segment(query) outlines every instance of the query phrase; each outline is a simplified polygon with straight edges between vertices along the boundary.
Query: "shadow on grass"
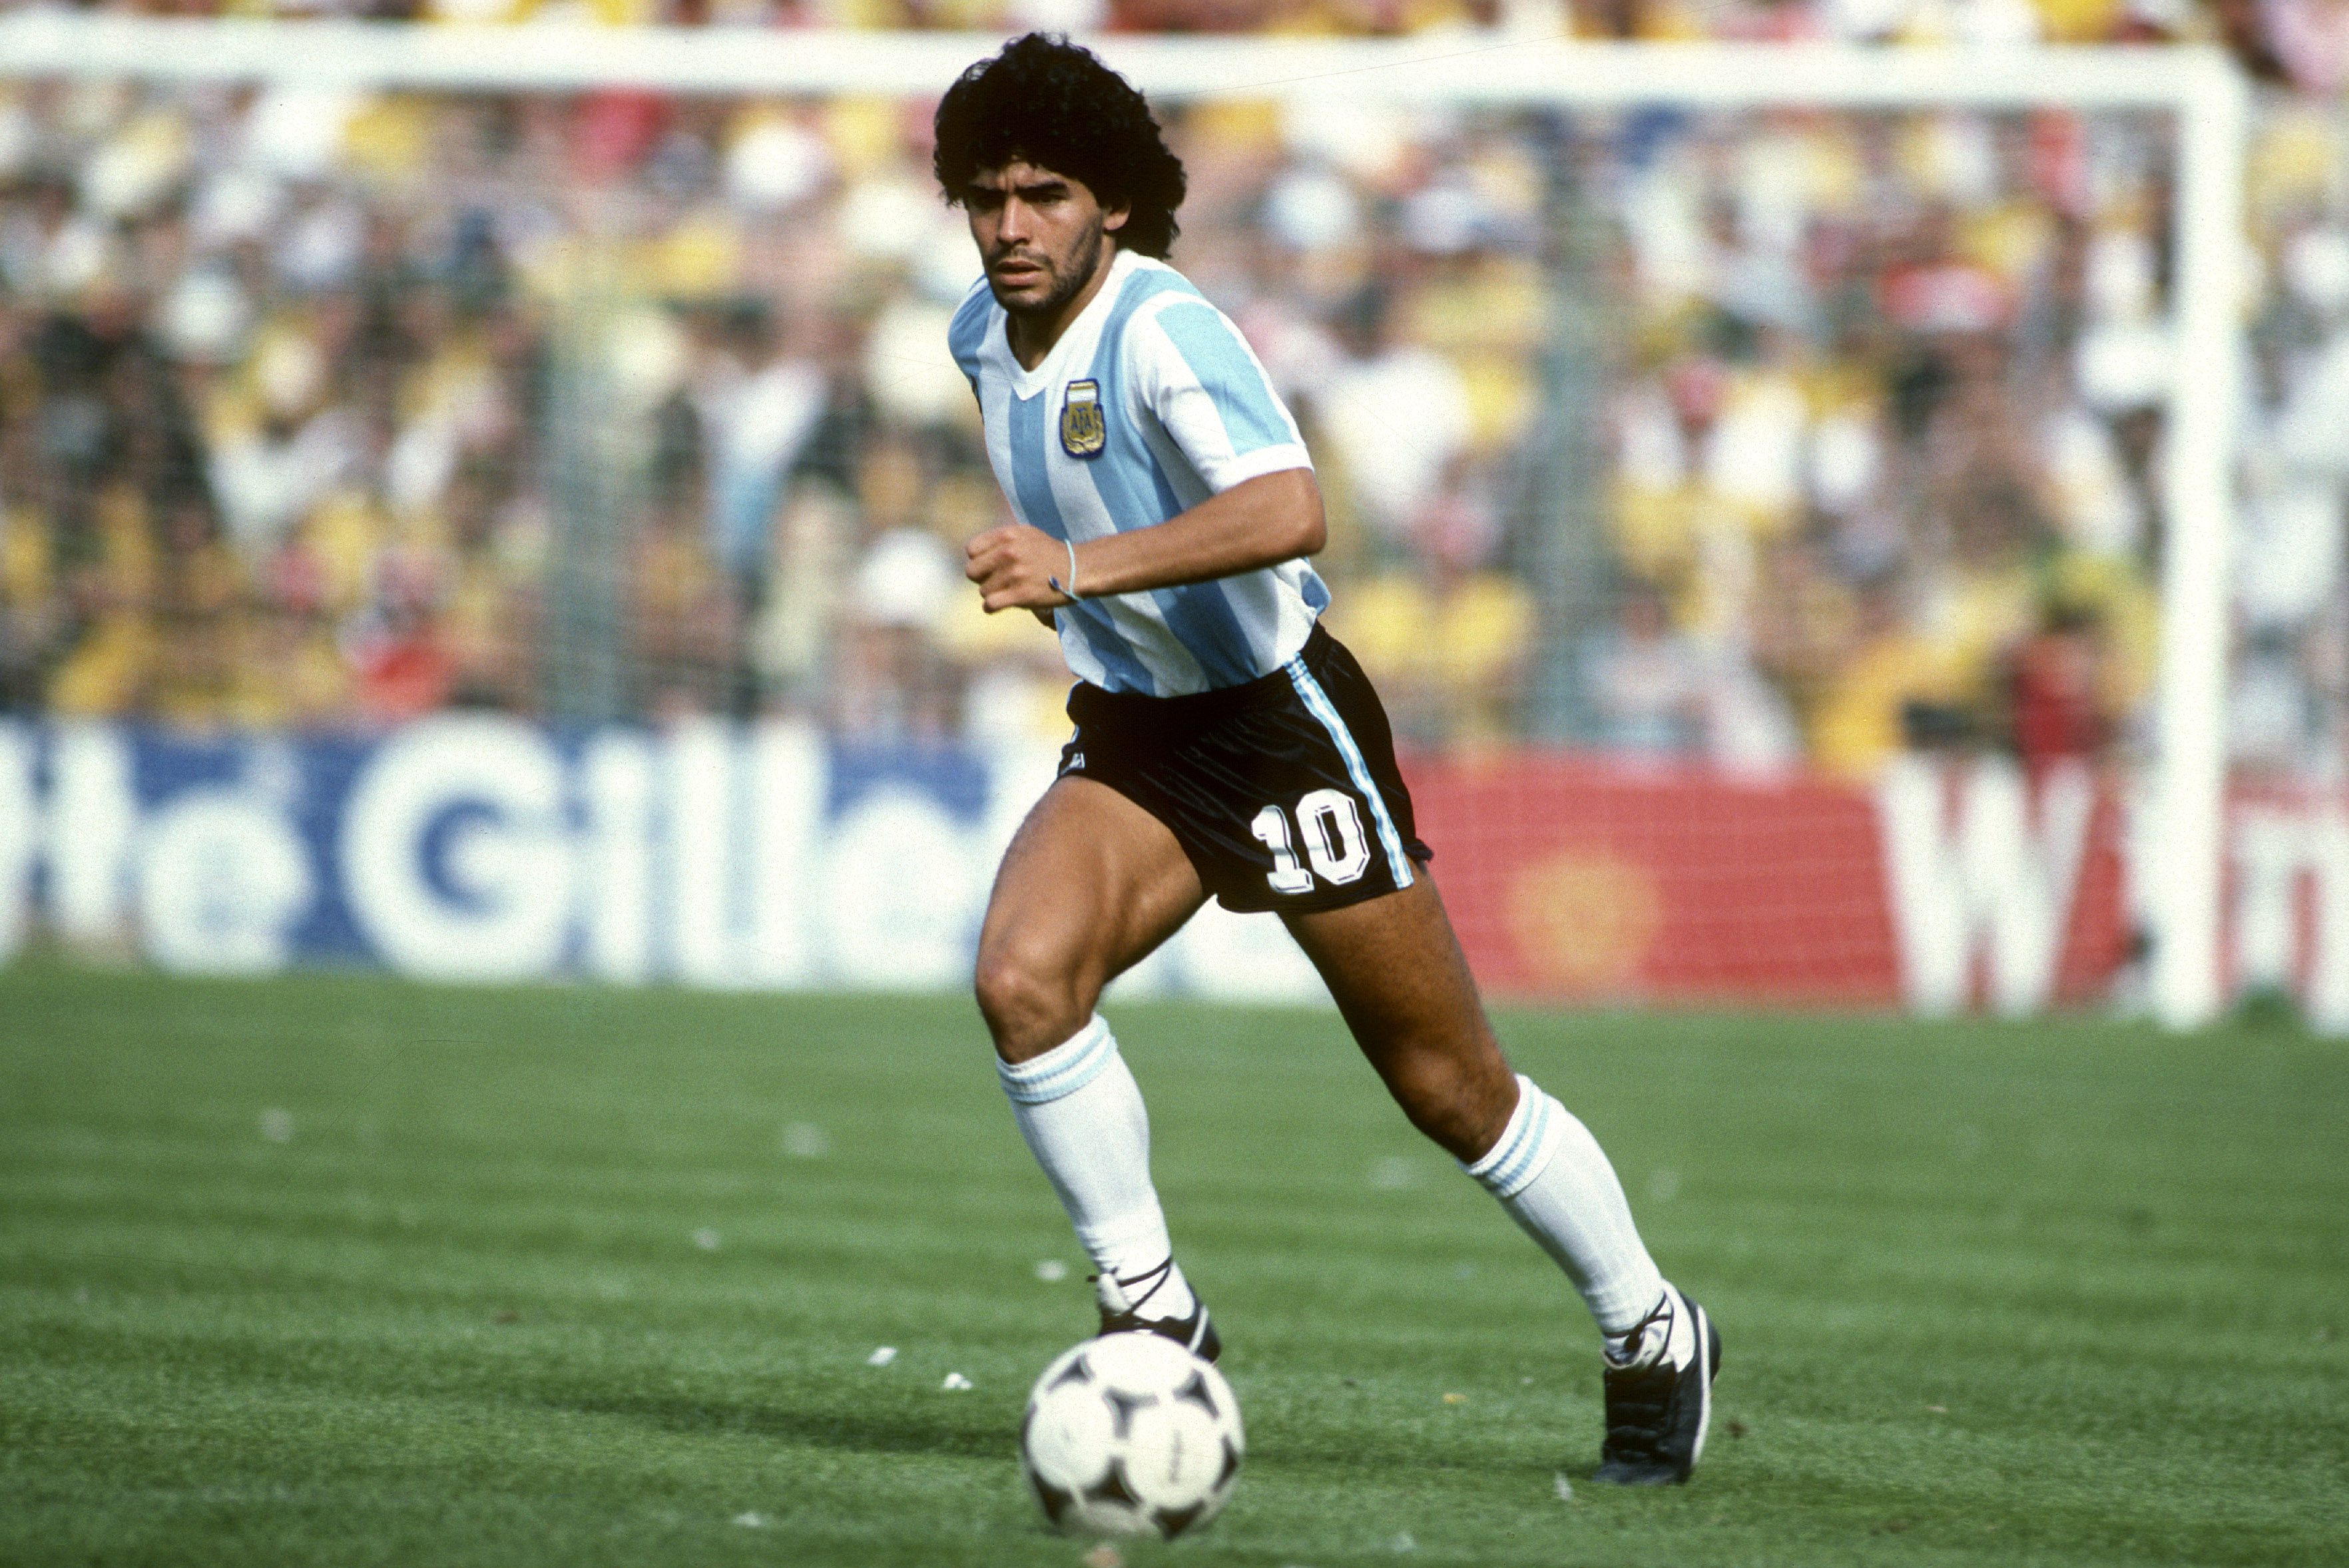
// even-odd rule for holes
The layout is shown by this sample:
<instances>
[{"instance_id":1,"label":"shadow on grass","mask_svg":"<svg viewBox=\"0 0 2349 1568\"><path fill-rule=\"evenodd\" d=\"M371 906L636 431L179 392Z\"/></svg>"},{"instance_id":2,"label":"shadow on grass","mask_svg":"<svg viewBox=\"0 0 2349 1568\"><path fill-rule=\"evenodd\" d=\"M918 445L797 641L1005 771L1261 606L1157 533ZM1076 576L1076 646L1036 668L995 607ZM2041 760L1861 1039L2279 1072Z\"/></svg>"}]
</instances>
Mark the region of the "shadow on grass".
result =
<instances>
[{"instance_id":1,"label":"shadow on grass","mask_svg":"<svg viewBox=\"0 0 2349 1568\"><path fill-rule=\"evenodd\" d=\"M681 1434L745 1434L810 1446L857 1452L929 1455L937 1457L1001 1459L1010 1454L1012 1439L1009 1428L959 1428L911 1413L846 1412L835 1408L798 1408L763 1402L712 1400L684 1396L543 1397L539 1402L554 1408L616 1418Z\"/></svg>"}]
</instances>

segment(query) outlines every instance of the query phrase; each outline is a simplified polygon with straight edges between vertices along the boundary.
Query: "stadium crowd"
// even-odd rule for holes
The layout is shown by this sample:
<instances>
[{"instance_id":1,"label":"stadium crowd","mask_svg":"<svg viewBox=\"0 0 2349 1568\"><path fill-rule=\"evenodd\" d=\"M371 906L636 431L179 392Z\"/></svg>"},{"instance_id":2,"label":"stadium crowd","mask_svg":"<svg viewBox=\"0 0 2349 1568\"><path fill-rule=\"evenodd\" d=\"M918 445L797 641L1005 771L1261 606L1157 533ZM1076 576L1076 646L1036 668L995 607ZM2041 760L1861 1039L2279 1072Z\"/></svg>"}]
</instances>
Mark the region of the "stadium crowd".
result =
<instances>
[{"instance_id":1,"label":"stadium crowd","mask_svg":"<svg viewBox=\"0 0 2349 1568\"><path fill-rule=\"evenodd\" d=\"M1659 40L1700 38L1909 44L2147 43L2211 37L2226 42L2261 77L2321 90L2340 86L2349 67L2349 15L2338 0L89 0L70 8L146 15L313 17L497 25L553 21L617 26L1090 31L1388 36L1470 28ZM8 0L0 10L29 8L28 0Z\"/></svg>"},{"instance_id":2,"label":"stadium crowd","mask_svg":"<svg viewBox=\"0 0 2349 1568\"><path fill-rule=\"evenodd\" d=\"M926 184L926 106L861 98L800 103L129 88L48 83L0 88L0 709L201 726L377 726L455 704L571 716L581 598L608 602L624 642L622 713L796 711L878 738L1050 733L1065 679L1050 637L1025 617L981 616L957 570L959 542L1004 516L944 325L976 269L960 222ZM1529 117L1406 114L1352 100L1309 108L1214 102L1170 115L1193 184L1175 260L1240 322L1309 430L1330 504L1334 624L1380 680L1409 745L1469 750L1526 736L1760 771L1804 764L1861 779L1904 746L2000 745L2036 763L2149 744L2170 150L2157 121L2054 114ZM1659 3L1577 5L1582 30L1652 36L2230 37L2267 77L2250 192L2259 258L2231 724L2244 768L2337 779L2348 731L2349 111L2339 93L2348 11L2308 2L2199 12L2147 0L1886 0L1702 7ZM1478 6L1166 1L1083 6L711 4L585 8L604 19L973 26L1015 22L1371 32L1490 19ZM1600 594L1561 592L1542 538L1570 511L1537 480L1555 315L1579 301L1595 317ZM1550 259L1581 255L1584 292L1561 296ZM557 8L465 3L432 15L553 14Z\"/></svg>"}]
</instances>

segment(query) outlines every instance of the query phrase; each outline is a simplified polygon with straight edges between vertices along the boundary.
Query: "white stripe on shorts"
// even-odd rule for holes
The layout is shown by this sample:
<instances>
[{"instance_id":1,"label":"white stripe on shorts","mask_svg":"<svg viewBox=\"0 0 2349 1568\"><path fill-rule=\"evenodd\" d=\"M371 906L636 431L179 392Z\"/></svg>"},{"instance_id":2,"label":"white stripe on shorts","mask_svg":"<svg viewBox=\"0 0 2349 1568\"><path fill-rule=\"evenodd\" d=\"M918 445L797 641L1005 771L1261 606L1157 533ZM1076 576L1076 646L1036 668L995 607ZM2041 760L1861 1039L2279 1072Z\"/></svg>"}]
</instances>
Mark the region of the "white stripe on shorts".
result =
<instances>
[{"instance_id":1,"label":"white stripe on shorts","mask_svg":"<svg viewBox=\"0 0 2349 1568\"><path fill-rule=\"evenodd\" d=\"M1350 778L1369 806L1398 891L1412 886L1414 880L1407 854L1381 795L1352 737L1327 695L1305 667L1301 654L1285 666L1299 696L1330 734L1345 762Z\"/></svg>"}]
</instances>

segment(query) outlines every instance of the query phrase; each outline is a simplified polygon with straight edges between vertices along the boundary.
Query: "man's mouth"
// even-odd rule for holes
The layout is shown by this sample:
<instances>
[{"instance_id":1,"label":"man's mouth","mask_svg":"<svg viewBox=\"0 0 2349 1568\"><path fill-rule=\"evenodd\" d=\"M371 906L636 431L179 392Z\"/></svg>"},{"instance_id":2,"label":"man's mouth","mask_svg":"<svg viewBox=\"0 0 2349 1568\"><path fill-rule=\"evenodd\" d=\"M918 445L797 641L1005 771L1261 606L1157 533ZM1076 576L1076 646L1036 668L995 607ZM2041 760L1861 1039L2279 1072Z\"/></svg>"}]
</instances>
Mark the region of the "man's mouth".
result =
<instances>
[{"instance_id":1,"label":"man's mouth","mask_svg":"<svg viewBox=\"0 0 2349 1568\"><path fill-rule=\"evenodd\" d=\"M1040 263L1031 260L1015 257L996 261L991 269L992 275L999 281L1009 284L1017 284L1035 281L1043 275L1044 270Z\"/></svg>"}]
</instances>

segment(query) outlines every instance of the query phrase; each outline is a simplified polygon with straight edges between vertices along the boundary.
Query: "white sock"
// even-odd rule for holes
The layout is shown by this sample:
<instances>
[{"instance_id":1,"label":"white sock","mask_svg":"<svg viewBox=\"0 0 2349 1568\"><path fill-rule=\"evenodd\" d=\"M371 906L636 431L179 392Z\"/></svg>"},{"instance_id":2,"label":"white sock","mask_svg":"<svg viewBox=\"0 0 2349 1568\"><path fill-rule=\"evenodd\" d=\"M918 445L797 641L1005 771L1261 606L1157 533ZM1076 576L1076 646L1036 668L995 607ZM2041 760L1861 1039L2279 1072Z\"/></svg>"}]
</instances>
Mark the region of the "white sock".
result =
<instances>
[{"instance_id":1,"label":"white sock","mask_svg":"<svg viewBox=\"0 0 2349 1568\"><path fill-rule=\"evenodd\" d=\"M1511 1216L1560 1264L1586 1302L1608 1343L1610 1358L1642 1365L1658 1340L1643 1333L1637 1343L1625 1343L1666 1297L1664 1283L1637 1233L1623 1191L1604 1152L1584 1125L1529 1079L1519 1074L1520 1100L1494 1148L1464 1170L1491 1191ZM1668 1310L1664 1319L1679 1331L1669 1338L1692 1341L1692 1331L1674 1320L1686 1315ZM1681 1346L1671 1345L1678 1365Z\"/></svg>"},{"instance_id":2,"label":"white sock","mask_svg":"<svg viewBox=\"0 0 2349 1568\"><path fill-rule=\"evenodd\" d=\"M1073 1037L1040 1056L1017 1065L998 1061L999 1073L1022 1135L1058 1194L1083 1247L1100 1273L1123 1283L1138 1281L1143 1294L1130 1304L1148 1318L1187 1317L1196 1302L1179 1267L1172 1264L1168 1229L1148 1169L1149 1132L1144 1101L1105 1021L1096 1014Z\"/></svg>"},{"instance_id":3,"label":"white sock","mask_svg":"<svg viewBox=\"0 0 2349 1568\"><path fill-rule=\"evenodd\" d=\"M1641 1369L1665 1358L1676 1368L1686 1367L1696 1354L1695 1321L1682 1307L1682 1297L1668 1284L1652 1308L1628 1333L1605 1336L1602 1353L1610 1367L1620 1369Z\"/></svg>"}]
</instances>

